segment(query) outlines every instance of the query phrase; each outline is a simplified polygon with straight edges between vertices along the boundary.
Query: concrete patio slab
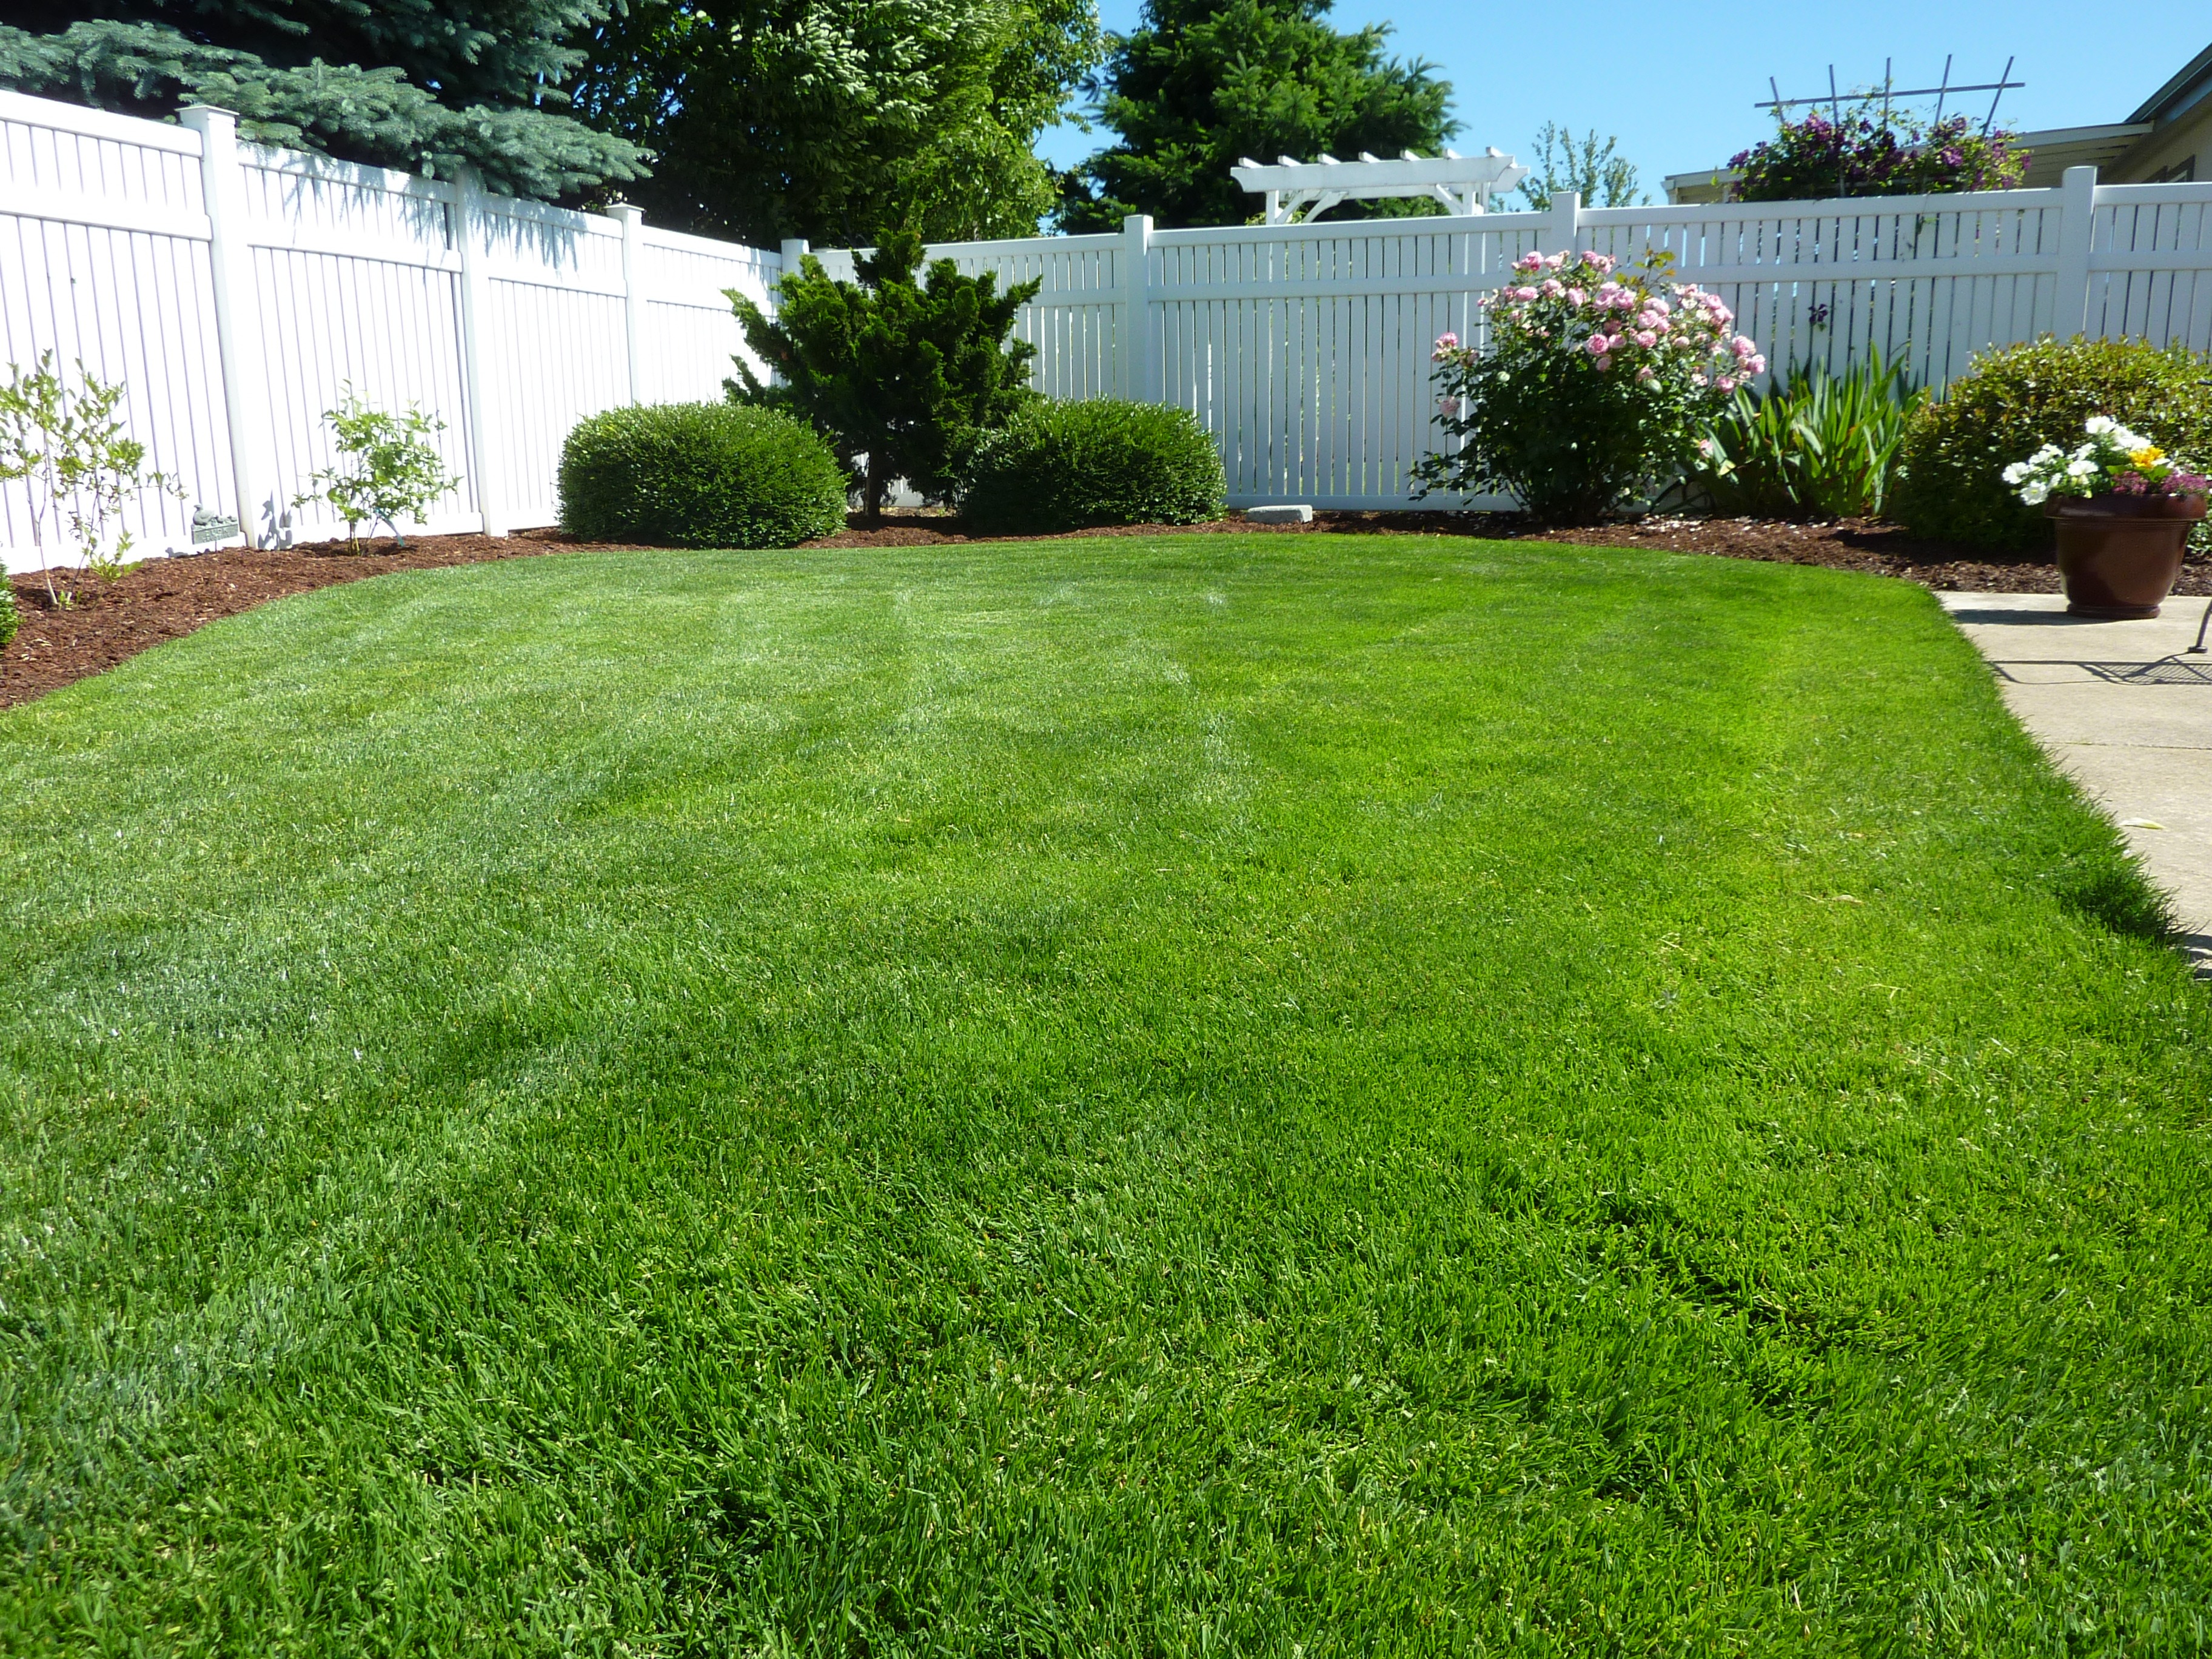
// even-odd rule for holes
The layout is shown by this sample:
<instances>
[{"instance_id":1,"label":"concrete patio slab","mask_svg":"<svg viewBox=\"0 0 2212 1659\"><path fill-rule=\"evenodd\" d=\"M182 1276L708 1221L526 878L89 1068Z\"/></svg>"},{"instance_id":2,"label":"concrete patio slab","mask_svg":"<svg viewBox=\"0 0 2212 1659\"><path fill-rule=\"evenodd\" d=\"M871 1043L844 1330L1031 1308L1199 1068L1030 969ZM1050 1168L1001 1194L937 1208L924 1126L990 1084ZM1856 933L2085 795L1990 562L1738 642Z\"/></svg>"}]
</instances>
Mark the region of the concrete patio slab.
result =
<instances>
[{"instance_id":1,"label":"concrete patio slab","mask_svg":"<svg viewBox=\"0 0 2212 1659\"><path fill-rule=\"evenodd\" d=\"M2167 891L2199 972L2212 972L2212 655L2190 654L2205 601L2170 599L2161 617L2144 621L2100 622L2067 616L2061 595L1947 593L1938 595L1946 610L1990 662L2008 704L2032 733L2115 819L2152 877Z\"/></svg>"}]
</instances>

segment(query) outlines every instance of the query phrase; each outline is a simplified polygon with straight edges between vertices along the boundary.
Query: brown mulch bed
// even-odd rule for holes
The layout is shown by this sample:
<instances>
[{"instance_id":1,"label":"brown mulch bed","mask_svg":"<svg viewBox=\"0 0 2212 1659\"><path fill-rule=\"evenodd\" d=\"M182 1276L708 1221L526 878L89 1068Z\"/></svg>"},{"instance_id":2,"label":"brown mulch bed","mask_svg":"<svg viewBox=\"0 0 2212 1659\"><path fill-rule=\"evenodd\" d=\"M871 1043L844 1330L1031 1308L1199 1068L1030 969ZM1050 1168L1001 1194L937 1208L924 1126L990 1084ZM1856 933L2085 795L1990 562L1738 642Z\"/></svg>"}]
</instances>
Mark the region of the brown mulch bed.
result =
<instances>
[{"instance_id":1,"label":"brown mulch bed","mask_svg":"<svg viewBox=\"0 0 2212 1659\"><path fill-rule=\"evenodd\" d=\"M22 623L16 638L0 653L0 708L30 700L224 617L287 595L385 574L608 546L574 542L552 531L532 531L499 539L473 534L420 538L401 550L380 542L356 554L336 544L265 551L229 550L133 565L108 586L73 573L57 573L57 586L67 582L76 602L65 609L49 605L43 579L34 574L12 578ZM1826 567L1899 577L1935 588L1990 592L2055 592L2060 586L2054 567L2034 560L1990 560L1956 546L1918 541L1896 527L1862 520L1802 525L1760 520L1660 516L1583 529L1538 531L1505 514L1322 512L1309 525L1249 526L1238 516L1198 526L1142 526L1066 533L1071 536L1127 536L1224 532L1438 534L1629 546ZM810 547L915 546L991 540L1062 538L970 537L946 514L896 513L873 530L855 526ZM2182 597L2212 596L2212 562L2193 553L2174 591Z\"/></svg>"}]
</instances>

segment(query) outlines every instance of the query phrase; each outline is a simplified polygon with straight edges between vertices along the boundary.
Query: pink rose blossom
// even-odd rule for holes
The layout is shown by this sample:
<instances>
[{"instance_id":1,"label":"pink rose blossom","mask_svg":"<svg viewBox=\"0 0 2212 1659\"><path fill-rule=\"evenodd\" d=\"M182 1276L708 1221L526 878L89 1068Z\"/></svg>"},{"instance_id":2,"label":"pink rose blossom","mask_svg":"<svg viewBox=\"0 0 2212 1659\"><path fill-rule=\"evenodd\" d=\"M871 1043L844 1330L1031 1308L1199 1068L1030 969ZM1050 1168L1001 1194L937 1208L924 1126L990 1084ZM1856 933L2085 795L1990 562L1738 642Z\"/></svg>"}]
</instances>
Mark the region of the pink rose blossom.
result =
<instances>
[{"instance_id":1,"label":"pink rose blossom","mask_svg":"<svg viewBox=\"0 0 2212 1659\"><path fill-rule=\"evenodd\" d=\"M1656 332L1647 329L1637 333L1634 337L1637 344L1648 349L1656 345L1659 337Z\"/></svg>"},{"instance_id":2,"label":"pink rose blossom","mask_svg":"<svg viewBox=\"0 0 2212 1659\"><path fill-rule=\"evenodd\" d=\"M1589 336L1585 343L1585 349L1592 356L1602 359L1610 348L1610 343L1601 331Z\"/></svg>"},{"instance_id":3,"label":"pink rose blossom","mask_svg":"<svg viewBox=\"0 0 2212 1659\"><path fill-rule=\"evenodd\" d=\"M1763 355L1754 355L1747 361L1746 367L1751 374L1755 375L1764 374L1767 367L1767 361Z\"/></svg>"},{"instance_id":4,"label":"pink rose blossom","mask_svg":"<svg viewBox=\"0 0 2212 1659\"><path fill-rule=\"evenodd\" d=\"M1571 307L1579 308L1585 303L1587 297L1586 291L1581 289L1570 287L1565 290L1565 296Z\"/></svg>"},{"instance_id":5,"label":"pink rose blossom","mask_svg":"<svg viewBox=\"0 0 2212 1659\"><path fill-rule=\"evenodd\" d=\"M1656 372L1647 366L1639 369L1636 378L1639 383L1652 381L1656 377Z\"/></svg>"},{"instance_id":6,"label":"pink rose blossom","mask_svg":"<svg viewBox=\"0 0 2212 1659\"><path fill-rule=\"evenodd\" d=\"M1737 382L1732 376L1722 375L1714 383L1717 389L1725 393L1733 392L1735 388Z\"/></svg>"}]
</instances>

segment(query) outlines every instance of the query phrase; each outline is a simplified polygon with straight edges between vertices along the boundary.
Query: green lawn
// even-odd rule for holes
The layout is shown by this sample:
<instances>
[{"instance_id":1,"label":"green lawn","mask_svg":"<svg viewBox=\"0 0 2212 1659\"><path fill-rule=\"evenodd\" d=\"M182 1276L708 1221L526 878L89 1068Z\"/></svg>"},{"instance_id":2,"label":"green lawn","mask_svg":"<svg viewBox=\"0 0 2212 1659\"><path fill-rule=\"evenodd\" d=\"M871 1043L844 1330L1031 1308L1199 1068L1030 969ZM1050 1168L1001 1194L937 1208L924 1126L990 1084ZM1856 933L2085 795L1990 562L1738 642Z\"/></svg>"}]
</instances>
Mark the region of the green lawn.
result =
<instances>
[{"instance_id":1,"label":"green lawn","mask_svg":"<svg viewBox=\"0 0 2212 1659\"><path fill-rule=\"evenodd\" d=\"M547 557L331 588L222 623L0 720L0 1651L172 1654L2169 1654L2212 1645L2212 1001L2165 949L2116 841L2004 716L1985 670L1918 589L1811 568L1462 539L1212 537L923 550Z\"/></svg>"}]
</instances>

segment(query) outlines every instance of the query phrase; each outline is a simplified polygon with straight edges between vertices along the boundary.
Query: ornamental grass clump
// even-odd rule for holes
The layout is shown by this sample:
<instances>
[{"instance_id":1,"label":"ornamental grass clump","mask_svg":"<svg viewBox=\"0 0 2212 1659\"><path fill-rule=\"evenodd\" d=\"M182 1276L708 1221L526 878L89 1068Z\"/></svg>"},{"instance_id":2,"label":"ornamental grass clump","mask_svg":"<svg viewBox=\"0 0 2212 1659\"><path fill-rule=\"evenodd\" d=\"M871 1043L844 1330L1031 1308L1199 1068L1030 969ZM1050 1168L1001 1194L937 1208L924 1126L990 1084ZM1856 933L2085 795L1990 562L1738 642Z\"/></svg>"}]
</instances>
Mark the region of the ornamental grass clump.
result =
<instances>
[{"instance_id":1,"label":"ornamental grass clump","mask_svg":"<svg viewBox=\"0 0 2212 1659\"><path fill-rule=\"evenodd\" d=\"M2147 503L2158 498L2204 495L2212 485L2204 476L2179 463L2151 440L2106 416L2092 416L2084 424L2084 441L2070 450L2047 443L2030 456L2005 468L2002 476L2024 505L2039 507L2055 497Z\"/></svg>"},{"instance_id":2,"label":"ornamental grass clump","mask_svg":"<svg viewBox=\"0 0 2212 1659\"><path fill-rule=\"evenodd\" d=\"M1910 386L1904 357L1887 359L1875 349L1841 374L1814 362L1785 377L1779 370L1765 394L1740 385L1703 446L1697 468L1715 506L1722 512L1791 519L1858 517L1881 512L1909 424L1928 393Z\"/></svg>"},{"instance_id":3,"label":"ornamental grass clump","mask_svg":"<svg viewBox=\"0 0 2212 1659\"><path fill-rule=\"evenodd\" d=\"M1435 344L1440 424L1457 447L1426 456L1413 470L1418 497L1442 490L1469 496L1510 492L1533 517L1544 521L1583 522L1604 516L1632 496L1657 495L1696 462L1710 425L1737 388L1765 371L1765 360L1750 337L1731 332L1735 314L1716 295L1665 280L1666 258L1629 268L1601 253L1529 254L1516 263L1516 282L1486 296L1488 343L1463 343L1448 332Z\"/></svg>"}]
</instances>

